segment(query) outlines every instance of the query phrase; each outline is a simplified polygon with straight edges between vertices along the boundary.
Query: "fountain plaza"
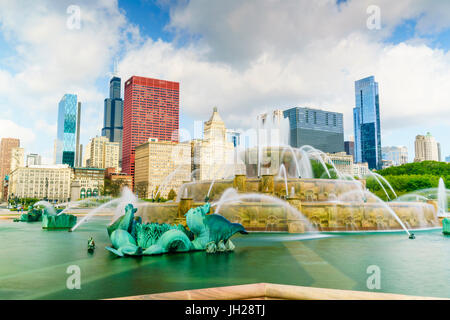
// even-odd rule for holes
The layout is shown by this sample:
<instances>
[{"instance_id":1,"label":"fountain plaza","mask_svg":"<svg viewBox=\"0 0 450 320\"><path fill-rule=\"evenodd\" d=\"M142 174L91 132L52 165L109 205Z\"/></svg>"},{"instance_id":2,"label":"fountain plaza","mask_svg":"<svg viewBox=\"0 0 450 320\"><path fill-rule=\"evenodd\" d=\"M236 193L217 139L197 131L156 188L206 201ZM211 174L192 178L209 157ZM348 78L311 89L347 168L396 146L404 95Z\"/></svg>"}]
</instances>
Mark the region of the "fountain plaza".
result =
<instances>
[{"instance_id":1,"label":"fountain plaza","mask_svg":"<svg viewBox=\"0 0 450 320\"><path fill-rule=\"evenodd\" d=\"M42 229L40 222L14 222L10 219L0 219L0 240L2 244L0 264L0 299L102 299L154 294L176 291L263 283L324 288L325 294L312 297L338 297L325 290L344 289L338 296L342 298L359 298L357 291L362 291L361 297L371 293L390 293L415 296L450 298L450 288L445 280L450 278L450 238L443 234L442 225L448 223L448 198L450 194L442 179L438 188L419 191L399 197L383 177L371 174L391 200L385 202L366 189L364 179L342 174L327 158L326 154L310 146L294 148L281 144L276 147L259 144L255 147L237 151L241 165L223 166L219 179L208 181L186 181L177 192L177 199L165 203L142 201L126 188L119 199L103 199L92 209L78 209L86 200L66 204L65 209L53 215L72 214L79 216L70 231ZM70 289L67 284L68 272L74 265L80 270L80 289ZM371 270L380 270L377 285L370 284ZM86 250L87 239L95 240L95 250ZM148 256L142 254L169 253L174 251L191 252ZM223 233L229 227L235 231Z\"/></svg>"}]
</instances>

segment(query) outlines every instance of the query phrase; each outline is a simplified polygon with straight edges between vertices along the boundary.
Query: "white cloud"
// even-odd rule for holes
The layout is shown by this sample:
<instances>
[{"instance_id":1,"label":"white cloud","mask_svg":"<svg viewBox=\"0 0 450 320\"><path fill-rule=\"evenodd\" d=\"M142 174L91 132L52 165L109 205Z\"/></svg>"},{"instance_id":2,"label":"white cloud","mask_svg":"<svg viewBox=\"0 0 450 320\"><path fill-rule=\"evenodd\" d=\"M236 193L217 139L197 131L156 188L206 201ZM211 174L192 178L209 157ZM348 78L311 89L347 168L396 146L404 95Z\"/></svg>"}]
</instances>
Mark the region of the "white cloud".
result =
<instances>
[{"instance_id":1,"label":"white cloud","mask_svg":"<svg viewBox=\"0 0 450 320\"><path fill-rule=\"evenodd\" d=\"M0 64L0 108L2 117L13 119L21 123L25 122L40 135L40 144L43 139L46 145L41 148L52 148L53 140L56 136L56 119L58 102L65 93L77 93L79 101L83 102L83 113L89 115L94 114L98 117L102 117L104 92L98 92L97 80L103 78L106 84L113 57L119 53L125 38L130 31L132 40L138 36L138 32L128 24L124 15L118 8L117 1L58 1L39 1L25 2L0 0L0 31L9 46L15 51L15 56L7 58L8 65ZM68 29L66 20L71 16L67 12L68 6L74 4L80 7L80 29ZM87 124L82 133L87 138L98 133L97 121L86 118L86 124L96 123L94 127Z\"/></svg>"},{"instance_id":2,"label":"white cloud","mask_svg":"<svg viewBox=\"0 0 450 320\"><path fill-rule=\"evenodd\" d=\"M15 138L19 138L21 142L21 147L24 144L30 144L35 142L36 136L34 132L31 128L21 126L14 122L10 120L0 119L0 137L5 138L10 137Z\"/></svg>"},{"instance_id":3,"label":"white cloud","mask_svg":"<svg viewBox=\"0 0 450 320\"><path fill-rule=\"evenodd\" d=\"M450 27L450 1L403 0L399 1L377 0L381 12L382 30L368 30L366 26L368 0L350 0L337 6L334 0L304 1L293 0L205 1L192 0L171 8L171 21L167 28L175 32L177 41L171 43L145 38L137 26L130 23L114 1L76 1L81 9L81 30L66 29L67 9L71 1L33 1L26 4L16 1L0 0L0 32L16 53L7 66L0 65L0 116L6 119L20 118L16 122L42 133L47 139L45 150L51 150L54 136L57 103L65 92L76 92L83 103L82 136L86 140L98 133L102 123L105 92L98 92L98 80L106 81L113 57L123 54L118 71L125 81L131 74L179 81L181 89L181 111L193 119L206 120L213 106L217 106L228 126L246 128L260 111L295 106L308 106L344 112L346 134L352 133L352 109L354 105L354 80L373 74L380 85L380 92L383 133L390 134L402 128L449 122L449 91L450 57L447 51L432 48L426 35ZM404 43L393 45L384 42L396 27L407 19L417 19L416 36ZM165 6L172 0L158 0Z\"/></svg>"},{"instance_id":4,"label":"white cloud","mask_svg":"<svg viewBox=\"0 0 450 320\"><path fill-rule=\"evenodd\" d=\"M367 30L366 25L368 1L349 1L338 8L333 1L243 1L209 2L193 0L172 10L170 28L181 36L187 34L196 35L190 45L181 47L174 43L148 40L141 46L129 51L121 62L118 70L125 79L133 74L180 81L181 95L181 109L195 119L206 119L214 105L218 105L223 117L231 127L248 127L256 114L263 110L296 106L309 106L343 112L345 117L345 130L348 135L352 133L352 109L354 105L354 80L373 74L380 85L380 93L383 131L387 133L403 127L450 121L448 104L450 92L444 88L449 85L450 57L447 52L429 47L423 39L417 38L396 45L388 44L384 41L398 25L406 19L417 18L421 34L449 26L450 2L442 2L425 6L425 1L378 1L381 10L382 30ZM430 23L430 16L438 17L434 24ZM447 14L436 15L444 10Z\"/></svg>"}]
</instances>

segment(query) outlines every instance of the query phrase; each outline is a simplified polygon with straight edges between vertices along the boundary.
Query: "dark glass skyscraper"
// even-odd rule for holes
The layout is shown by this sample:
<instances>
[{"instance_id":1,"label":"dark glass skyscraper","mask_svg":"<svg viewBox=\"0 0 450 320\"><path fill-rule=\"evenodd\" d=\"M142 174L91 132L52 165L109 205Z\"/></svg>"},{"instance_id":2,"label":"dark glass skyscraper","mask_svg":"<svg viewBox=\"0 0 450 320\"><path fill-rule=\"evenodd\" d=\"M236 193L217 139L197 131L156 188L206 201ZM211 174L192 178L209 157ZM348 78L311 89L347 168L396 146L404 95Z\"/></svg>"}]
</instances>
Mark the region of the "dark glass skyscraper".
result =
<instances>
[{"instance_id":1,"label":"dark glass skyscraper","mask_svg":"<svg viewBox=\"0 0 450 320\"><path fill-rule=\"evenodd\" d=\"M102 131L102 135L108 138L110 142L119 142L120 146L119 153L120 151L119 158L120 165L121 167L122 151L122 145L123 123L123 101L120 96L121 92L121 79L117 77L113 77L110 81L110 97L104 100L104 125Z\"/></svg>"},{"instance_id":2,"label":"dark glass skyscraper","mask_svg":"<svg viewBox=\"0 0 450 320\"><path fill-rule=\"evenodd\" d=\"M55 156L56 164L67 164L73 167L75 163L76 137L77 119L77 95L73 94L65 94L59 103L58 112L57 132L56 149L56 154Z\"/></svg>"},{"instance_id":3,"label":"dark glass skyscraper","mask_svg":"<svg viewBox=\"0 0 450 320\"><path fill-rule=\"evenodd\" d=\"M343 114L339 113L316 109L296 107L283 111L283 113L285 118L289 118L290 132L289 144L293 147L299 148L304 145L309 145L324 152L333 153L344 151L343 118Z\"/></svg>"},{"instance_id":4,"label":"dark glass skyscraper","mask_svg":"<svg viewBox=\"0 0 450 320\"><path fill-rule=\"evenodd\" d=\"M355 108L353 108L355 144L354 142L355 162L367 162L370 169L381 169L381 162L382 158L381 153L380 115L379 108L379 97L378 84L374 79L374 75L360 80L355 81Z\"/></svg>"}]
</instances>

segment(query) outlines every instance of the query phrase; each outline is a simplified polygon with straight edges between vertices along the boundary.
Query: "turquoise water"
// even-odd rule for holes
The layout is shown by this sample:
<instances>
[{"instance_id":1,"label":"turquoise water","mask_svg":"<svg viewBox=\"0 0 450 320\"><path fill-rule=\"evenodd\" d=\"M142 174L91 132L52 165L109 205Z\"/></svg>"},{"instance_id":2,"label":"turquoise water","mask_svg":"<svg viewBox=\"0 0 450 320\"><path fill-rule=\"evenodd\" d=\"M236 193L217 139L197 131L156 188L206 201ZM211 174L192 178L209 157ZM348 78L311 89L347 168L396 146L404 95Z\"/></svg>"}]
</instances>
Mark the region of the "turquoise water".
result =
<instances>
[{"instance_id":1,"label":"turquoise water","mask_svg":"<svg viewBox=\"0 0 450 320\"><path fill-rule=\"evenodd\" d=\"M263 282L331 288L407 294L450 298L450 237L445 237L440 230L416 232L416 240L411 240L403 233L393 233L338 235L302 235L263 233L236 236L232 239L237 248L234 253L209 255L204 252L133 258L118 258L103 248L110 244L105 227L108 219L96 219L81 226L74 232L41 230L41 223L24 223L0 222L0 299L97 299L182 290ZM66 279L71 276L65 272L70 265L78 265L81 271L81 289L67 290ZM381 289L369 290L365 282L370 275L365 272L370 265L379 266L381 273ZM92 255L86 251L87 241L90 236L94 237L98 247Z\"/></svg>"}]
</instances>

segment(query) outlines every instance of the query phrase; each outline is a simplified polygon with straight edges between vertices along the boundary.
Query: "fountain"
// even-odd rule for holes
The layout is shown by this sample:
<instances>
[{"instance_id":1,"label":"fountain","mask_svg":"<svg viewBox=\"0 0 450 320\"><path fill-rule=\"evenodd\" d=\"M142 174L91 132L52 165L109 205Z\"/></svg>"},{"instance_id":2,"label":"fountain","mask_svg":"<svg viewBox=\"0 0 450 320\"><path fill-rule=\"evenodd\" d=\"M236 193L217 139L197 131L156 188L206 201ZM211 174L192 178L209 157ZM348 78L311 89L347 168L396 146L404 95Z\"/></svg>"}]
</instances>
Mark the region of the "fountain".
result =
<instances>
[{"instance_id":1,"label":"fountain","mask_svg":"<svg viewBox=\"0 0 450 320\"><path fill-rule=\"evenodd\" d=\"M122 257L125 255L131 256L150 255L154 255L172 252L185 252L197 250L206 250L207 253L226 252L233 251L235 247L230 238L237 233L248 234L243 226L236 223L231 223L220 215L214 214L209 214L211 204L207 203L200 207L190 209L186 214L186 222L188 229L181 224L176 225L152 223L142 223L140 217L135 218L136 209L129 203L125 208L125 214L118 219L107 228L108 234L112 243L112 247L106 247L106 249L118 256Z\"/></svg>"},{"instance_id":2,"label":"fountain","mask_svg":"<svg viewBox=\"0 0 450 320\"><path fill-rule=\"evenodd\" d=\"M186 182L179 188L177 202L161 204L146 204L139 207L137 214L143 221L174 224L179 223L184 224L184 215L189 209L202 206L206 200L211 201L215 211L230 221L240 223L249 231L270 231L295 233L311 231L333 232L390 231L403 231L413 238L411 230L433 228L440 228L440 223L436 213L436 203L424 196L397 199L397 195L390 184L384 178L374 173L370 174L385 191L387 196L392 199L383 185L387 185L396 201L384 202L366 189L364 180L341 173L324 153L310 146L300 148L284 147L267 147L261 142L256 148L247 148L241 155L241 159L245 166L247 174L237 174L231 179L216 179L205 181ZM323 167L323 180L314 176L310 161L315 161ZM258 159L256 164L250 161L257 151ZM335 174L336 179L330 179L332 170ZM181 197L186 191L190 197ZM328 170L328 164L333 168Z\"/></svg>"},{"instance_id":3,"label":"fountain","mask_svg":"<svg viewBox=\"0 0 450 320\"><path fill-rule=\"evenodd\" d=\"M69 229L73 227L76 223L77 218L73 215L62 213L62 209L56 210L48 201L39 201L34 204L30 206L28 212L21 215L19 219L14 219L15 222L31 222L42 221L42 228L48 230L65 229ZM39 209L42 205L43 209Z\"/></svg>"},{"instance_id":4,"label":"fountain","mask_svg":"<svg viewBox=\"0 0 450 320\"><path fill-rule=\"evenodd\" d=\"M441 217L449 217L448 207L447 190L443 179L442 176L439 180L438 187L438 192L437 196L438 204L438 216Z\"/></svg>"},{"instance_id":5,"label":"fountain","mask_svg":"<svg viewBox=\"0 0 450 320\"><path fill-rule=\"evenodd\" d=\"M98 214L103 210L116 206L113 218L111 223L112 223L122 216L126 205L129 204L137 205L138 200L131 190L127 187L122 188L121 198L113 199L99 206L92 210L87 214L77 223L68 231L74 231L81 225L86 222L90 219Z\"/></svg>"}]
</instances>

